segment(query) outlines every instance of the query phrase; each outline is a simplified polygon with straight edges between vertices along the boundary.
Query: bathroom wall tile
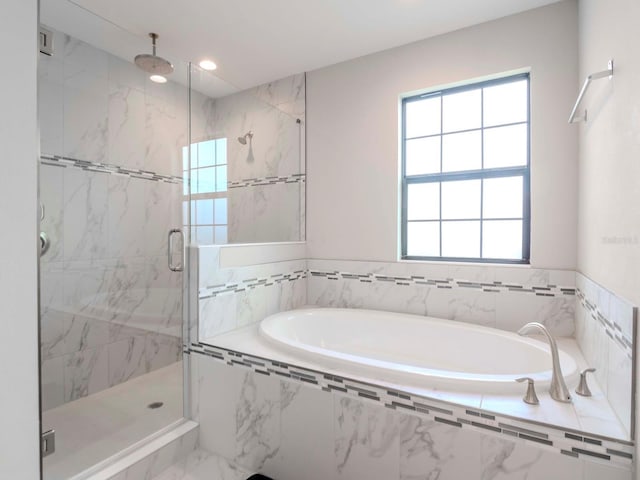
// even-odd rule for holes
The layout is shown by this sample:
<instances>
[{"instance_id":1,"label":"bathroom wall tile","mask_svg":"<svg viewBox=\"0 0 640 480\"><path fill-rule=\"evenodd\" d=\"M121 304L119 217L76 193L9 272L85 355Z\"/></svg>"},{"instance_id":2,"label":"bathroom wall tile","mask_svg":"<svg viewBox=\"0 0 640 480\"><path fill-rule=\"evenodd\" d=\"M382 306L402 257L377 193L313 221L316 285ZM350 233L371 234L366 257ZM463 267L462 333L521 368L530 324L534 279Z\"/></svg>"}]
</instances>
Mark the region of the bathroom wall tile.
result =
<instances>
[{"instance_id":1,"label":"bathroom wall tile","mask_svg":"<svg viewBox=\"0 0 640 480\"><path fill-rule=\"evenodd\" d=\"M618 416L620 420L625 426L628 432L631 432L632 392L632 381L633 376L632 361L626 353L614 342L609 340L609 351L607 381L607 387L608 397L612 407Z\"/></svg>"},{"instance_id":2,"label":"bathroom wall tile","mask_svg":"<svg viewBox=\"0 0 640 480\"><path fill-rule=\"evenodd\" d=\"M545 480L551 478L561 478L569 480L581 480L583 476L583 466L581 460L556 453L547 452L541 449L526 444L520 441L515 441L487 436L482 438L482 470L481 479L488 480Z\"/></svg>"},{"instance_id":3,"label":"bathroom wall tile","mask_svg":"<svg viewBox=\"0 0 640 480\"><path fill-rule=\"evenodd\" d=\"M203 480L207 479L216 480L245 480L251 476L251 472L239 468L230 461L220 456L201 450L195 450L182 459L175 463L159 475L153 480Z\"/></svg>"},{"instance_id":4,"label":"bathroom wall tile","mask_svg":"<svg viewBox=\"0 0 640 480\"><path fill-rule=\"evenodd\" d=\"M237 327L241 327L257 323L266 317L267 288L263 287L244 291L237 294L236 297L236 307Z\"/></svg>"},{"instance_id":5,"label":"bathroom wall tile","mask_svg":"<svg viewBox=\"0 0 640 480\"><path fill-rule=\"evenodd\" d=\"M48 251L41 258L41 264L53 262L58 262L63 260L64 245L64 211L63 207L64 203L64 168L50 166L43 164L40 169L40 202L44 209L44 218L41 219L40 228L49 238L50 244Z\"/></svg>"},{"instance_id":6,"label":"bathroom wall tile","mask_svg":"<svg viewBox=\"0 0 640 480\"><path fill-rule=\"evenodd\" d=\"M334 415L335 457L337 472L336 479L359 479L363 478L391 480L399 478L400 432L400 419L397 413L386 408L345 397L336 395L334 399Z\"/></svg>"},{"instance_id":7,"label":"bathroom wall tile","mask_svg":"<svg viewBox=\"0 0 640 480\"><path fill-rule=\"evenodd\" d=\"M168 237L169 231L174 228L184 229L181 209L182 185L157 182L145 181L143 186L144 190L144 231L143 240L145 247L145 255L151 257L166 257Z\"/></svg>"},{"instance_id":8,"label":"bathroom wall tile","mask_svg":"<svg viewBox=\"0 0 640 480\"><path fill-rule=\"evenodd\" d=\"M241 385L235 398L236 409L235 413L236 423L236 448L234 460L240 467L252 471L264 471L268 473L273 467L280 445L281 434L280 425L281 416L280 393L280 381L276 378L263 376L248 370L243 376Z\"/></svg>"},{"instance_id":9,"label":"bathroom wall tile","mask_svg":"<svg viewBox=\"0 0 640 480\"><path fill-rule=\"evenodd\" d=\"M180 115L172 98L161 98L149 94L147 83L145 99L146 122L145 127L145 148L146 154L144 167L147 170L166 175L175 175L182 176L182 149L189 143L187 131L187 118ZM171 91L171 87L165 91Z\"/></svg>"},{"instance_id":10,"label":"bathroom wall tile","mask_svg":"<svg viewBox=\"0 0 640 480\"><path fill-rule=\"evenodd\" d=\"M112 55L108 55L108 77L110 90L110 93L120 89L123 87L136 89L144 93L146 76L144 72L133 63Z\"/></svg>"},{"instance_id":11,"label":"bathroom wall tile","mask_svg":"<svg viewBox=\"0 0 640 480\"><path fill-rule=\"evenodd\" d=\"M108 176L75 169L65 169L64 176L64 243L65 247L64 254L66 261L77 260L88 260L105 258L107 247L107 239L105 234L107 230L108 186Z\"/></svg>"},{"instance_id":12,"label":"bathroom wall tile","mask_svg":"<svg viewBox=\"0 0 640 480\"><path fill-rule=\"evenodd\" d=\"M113 386L119 384L148 372L145 363L145 351L146 341L144 336L133 336L125 340L120 341L108 345L109 386Z\"/></svg>"},{"instance_id":13,"label":"bathroom wall tile","mask_svg":"<svg viewBox=\"0 0 640 480\"><path fill-rule=\"evenodd\" d=\"M71 401L108 388L108 363L107 352L104 346L92 349L88 349L68 355L64 357L64 392L65 402Z\"/></svg>"},{"instance_id":14,"label":"bathroom wall tile","mask_svg":"<svg viewBox=\"0 0 640 480\"><path fill-rule=\"evenodd\" d=\"M63 356L43 360L41 364L41 392L42 410L45 411L56 407L65 403L64 394L64 377Z\"/></svg>"},{"instance_id":15,"label":"bathroom wall tile","mask_svg":"<svg viewBox=\"0 0 640 480\"><path fill-rule=\"evenodd\" d=\"M634 478L633 473L630 469L620 468L613 466L596 463L592 462L588 463L585 462L584 471L584 480L630 480Z\"/></svg>"},{"instance_id":16,"label":"bathroom wall tile","mask_svg":"<svg viewBox=\"0 0 640 480\"><path fill-rule=\"evenodd\" d=\"M182 343L180 338L167 335L151 333L145 336L145 349L144 354L145 368L147 373L179 361L182 356Z\"/></svg>"},{"instance_id":17,"label":"bathroom wall tile","mask_svg":"<svg viewBox=\"0 0 640 480\"><path fill-rule=\"evenodd\" d=\"M495 294L497 327L504 330L517 331L528 322L536 322L543 323L554 336L573 336L575 329L574 317L575 313L575 297L571 296L563 297L548 297L512 292Z\"/></svg>"},{"instance_id":18,"label":"bathroom wall tile","mask_svg":"<svg viewBox=\"0 0 640 480\"><path fill-rule=\"evenodd\" d=\"M298 478L308 480L322 480L334 477L335 469L333 423L333 399L331 394L315 388L309 388L289 381L281 381L280 387L281 403L281 430L280 447L278 451L276 460L269 473L274 478Z\"/></svg>"},{"instance_id":19,"label":"bathroom wall tile","mask_svg":"<svg viewBox=\"0 0 640 480\"><path fill-rule=\"evenodd\" d=\"M63 45L58 44L57 48L62 47L63 56L65 67L65 76L67 79L85 72L94 76L107 78L108 74L108 60L109 54L102 50L96 48L87 43L67 35L63 35Z\"/></svg>"},{"instance_id":20,"label":"bathroom wall tile","mask_svg":"<svg viewBox=\"0 0 640 480\"><path fill-rule=\"evenodd\" d=\"M40 130L40 147L41 153L63 155L63 106L64 96L63 63L56 57L51 57L40 54L38 60L38 111Z\"/></svg>"},{"instance_id":21,"label":"bathroom wall tile","mask_svg":"<svg viewBox=\"0 0 640 480\"><path fill-rule=\"evenodd\" d=\"M400 460L399 467L401 480L410 480L435 478L442 479L480 479L481 462L480 447L482 436L476 433L456 427L406 414L402 414L400 424Z\"/></svg>"},{"instance_id":22,"label":"bathroom wall tile","mask_svg":"<svg viewBox=\"0 0 640 480\"><path fill-rule=\"evenodd\" d=\"M203 449L220 455L228 459L234 459L236 455L236 439L237 427L236 418L238 405L237 401L246 372L240 369L228 367L223 363L206 356L196 354L191 356L197 358L198 388L197 386L199 411L198 416L200 425L199 444Z\"/></svg>"},{"instance_id":23,"label":"bathroom wall tile","mask_svg":"<svg viewBox=\"0 0 640 480\"><path fill-rule=\"evenodd\" d=\"M235 329L237 325L236 317L237 305L237 296L232 294L225 294L219 296L203 299L199 303L199 331L200 339L210 338L228 331Z\"/></svg>"},{"instance_id":24,"label":"bathroom wall tile","mask_svg":"<svg viewBox=\"0 0 640 480\"><path fill-rule=\"evenodd\" d=\"M108 204L107 255L112 258L141 256L148 252L144 243L145 211L145 181L129 177L108 175Z\"/></svg>"},{"instance_id":25,"label":"bathroom wall tile","mask_svg":"<svg viewBox=\"0 0 640 480\"><path fill-rule=\"evenodd\" d=\"M143 168L145 160L145 97L142 91L132 87L115 85L110 84L110 92L108 100L108 147L110 164L124 166L131 168Z\"/></svg>"}]
</instances>

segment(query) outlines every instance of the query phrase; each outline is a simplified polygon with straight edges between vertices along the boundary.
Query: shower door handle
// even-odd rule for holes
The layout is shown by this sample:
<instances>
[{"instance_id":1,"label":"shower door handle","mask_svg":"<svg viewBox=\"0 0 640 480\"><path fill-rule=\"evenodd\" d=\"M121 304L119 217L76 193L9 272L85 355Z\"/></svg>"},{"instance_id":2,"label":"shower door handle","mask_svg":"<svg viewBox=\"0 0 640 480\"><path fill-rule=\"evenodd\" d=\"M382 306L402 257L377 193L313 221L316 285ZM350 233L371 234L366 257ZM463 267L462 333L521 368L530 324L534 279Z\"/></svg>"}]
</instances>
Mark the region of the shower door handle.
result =
<instances>
[{"instance_id":1,"label":"shower door handle","mask_svg":"<svg viewBox=\"0 0 640 480\"><path fill-rule=\"evenodd\" d=\"M171 271L176 272L182 272L184 269L184 257L185 259L184 250L184 235L181 229L171 229L168 234L168 266ZM180 261L178 265L173 265L173 257L174 245L173 241L175 234L179 234L181 238Z\"/></svg>"}]
</instances>

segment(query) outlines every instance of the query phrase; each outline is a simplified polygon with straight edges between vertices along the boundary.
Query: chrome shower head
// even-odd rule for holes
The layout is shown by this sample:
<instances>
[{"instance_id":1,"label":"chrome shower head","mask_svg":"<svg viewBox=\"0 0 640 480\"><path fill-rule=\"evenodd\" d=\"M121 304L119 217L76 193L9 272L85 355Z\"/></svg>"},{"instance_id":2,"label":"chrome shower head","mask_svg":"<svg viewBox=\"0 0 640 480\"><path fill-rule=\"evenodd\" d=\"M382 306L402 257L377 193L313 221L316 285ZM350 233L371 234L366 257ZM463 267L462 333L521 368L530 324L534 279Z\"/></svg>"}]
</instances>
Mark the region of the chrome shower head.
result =
<instances>
[{"instance_id":1,"label":"chrome shower head","mask_svg":"<svg viewBox=\"0 0 640 480\"><path fill-rule=\"evenodd\" d=\"M240 137L237 138L238 142L243 145L246 145L247 143L247 138L250 142L253 136L253 134L251 130L244 135Z\"/></svg>"},{"instance_id":2,"label":"chrome shower head","mask_svg":"<svg viewBox=\"0 0 640 480\"><path fill-rule=\"evenodd\" d=\"M165 75L173 73L174 69L173 65L168 60L156 55L156 42L158 35L154 33L148 33L152 40L152 54L139 54L134 59L135 64L144 71L153 75Z\"/></svg>"}]
</instances>

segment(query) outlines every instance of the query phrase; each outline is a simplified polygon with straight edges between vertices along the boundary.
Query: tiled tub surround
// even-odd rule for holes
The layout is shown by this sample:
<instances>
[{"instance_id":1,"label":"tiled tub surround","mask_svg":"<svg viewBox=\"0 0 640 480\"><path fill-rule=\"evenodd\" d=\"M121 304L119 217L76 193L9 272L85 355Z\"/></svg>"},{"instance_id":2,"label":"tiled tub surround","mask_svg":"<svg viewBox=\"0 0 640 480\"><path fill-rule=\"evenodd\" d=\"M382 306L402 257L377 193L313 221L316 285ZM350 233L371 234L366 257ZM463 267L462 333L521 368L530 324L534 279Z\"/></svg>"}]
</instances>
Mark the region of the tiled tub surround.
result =
<instances>
[{"instance_id":1,"label":"tiled tub surround","mask_svg":"<svg viewBox=\"0 0 640 480\"><path fill-rule=\"evenodd\" d=\"M304 238L305 160L304 156L305 120L305 74L299 74L218 99L206 99L193 105L192 128L192 142L213 138L226 138L228 225L227 243L249 243L298 241ZM236 139L250 131L254 134L252 138L246 145L240 144Z\"/></svg>"},{"instance_id":2,"label":"tiled tub surround","mask_svg":"<svg viewBox=\"0 0 640 480\"><path fill-rule=\"evenodd\" d=\"M422 478L481 479L526 478L530 480L561 478L572 480L630 480L632 476L630 454L632 447L623 443L547 429L520 421L434 400L426 400L389 389L360 384L319 373L205 347L193 347L203 353L191 353L192 371L193 413L200 426L200 446L225 458L240 468L284 479L415 479Z\"/></svg>"},{"instance_id":3,"label":"tiled tub surround","mask_svg":"<svg viewBox=\"0 0 640 480\"><path fill-rule=\"evenodd\" d=\"M637 308L628 302L578 272L576 278L577 293L576 312L576 338L585 357L591 366L597 368L595 375L610 404L628 431L634 431L632 421L634 417L633 386L635 358L634 339L636 338Z\"/></svg>"},{"instance_id":4,"label":"tiled tub surround","mask_svg":"<svg viewBox=\"0 0 640 480\"><path fill-rule=\"evenodd\" d=\"M233 246L205 246L193 249L192 260L198 271L197 306L198 317L192 325L192 339L208 339L235 329L259 323L262 319L271 314L301 307L306 304L306 259L295 259L244 266L221 266L220 261L221 249L233 249Z\"/></svg>"}]
</instances>

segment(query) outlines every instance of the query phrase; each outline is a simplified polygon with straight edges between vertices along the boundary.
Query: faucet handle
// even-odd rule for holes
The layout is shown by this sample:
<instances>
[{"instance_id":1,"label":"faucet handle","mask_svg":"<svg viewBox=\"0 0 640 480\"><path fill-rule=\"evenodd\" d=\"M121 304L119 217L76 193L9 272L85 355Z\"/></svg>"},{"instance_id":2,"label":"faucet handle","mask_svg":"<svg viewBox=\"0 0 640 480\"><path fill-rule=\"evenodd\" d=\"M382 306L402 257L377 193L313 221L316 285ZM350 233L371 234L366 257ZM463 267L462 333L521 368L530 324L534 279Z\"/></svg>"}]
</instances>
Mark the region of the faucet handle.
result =
<instances>
[{"instance_id":1,"label":"faucet handle","mask_svg":"<svg viewBox=\"0 0 640 480\"><path fill-rule=\"evenodd\" d=\"M586 374L594 372L597 370L594 368L587 368L580 373L580 377L579 384L575 391L579 395L588 397L593 395L592 394L588 386L586 379Z\"/></svg>"},{"instance_id":2,"label":"faucet handle","mask_svg":"<svg viewBox=\"0 0 640 480\"><path fill-rule=\"evenodd\" d=\"M539 405L539 400L536 394L534 384L534 380L529 377L523 377L515 380L520 383L527 381L528 383L527 390L525 396L523 397L523 401L528 404L533 405Z\"/></svg>"}]
</instances>

